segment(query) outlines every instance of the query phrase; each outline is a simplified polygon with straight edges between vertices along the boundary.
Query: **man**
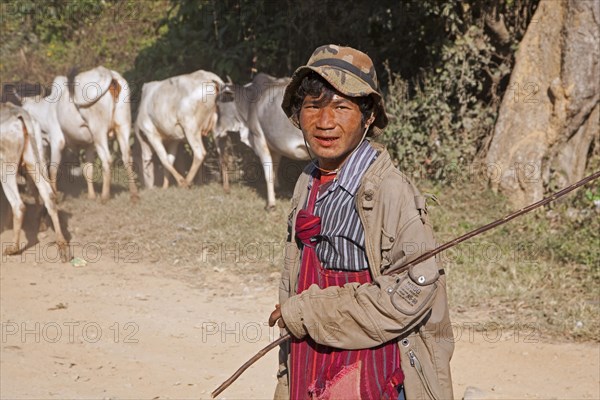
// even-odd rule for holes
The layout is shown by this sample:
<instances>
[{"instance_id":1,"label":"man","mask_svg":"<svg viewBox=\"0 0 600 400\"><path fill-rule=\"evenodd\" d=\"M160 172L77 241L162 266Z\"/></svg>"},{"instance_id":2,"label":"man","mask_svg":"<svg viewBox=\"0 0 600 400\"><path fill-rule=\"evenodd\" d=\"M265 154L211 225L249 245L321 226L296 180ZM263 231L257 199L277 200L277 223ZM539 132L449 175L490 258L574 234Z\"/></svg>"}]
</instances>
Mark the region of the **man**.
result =
<instances>
[{"instance_id":1,"label":"man","mask_svg":"<svg viewBox=\"0 0 600 400\"><path fill-rule=\"evenodd\" d=\"M410 181L394 167L386 150L369 139L378 135L388 122L373 63L367 55L353 48L328 45L317 48L306 65L297 69L286 89L282 107L294 125L301 129L314 160L299 177L291 203L285 261L280 288L280 303L270 315L269 325L277 324L294 338L280 350L280 368L276 398L357 399L451 399L453 395L449 364L454 345L448 312L444 274L434 258L412 266L409 262L435 245L424 199Z\"/></svg>"}]
</instances>

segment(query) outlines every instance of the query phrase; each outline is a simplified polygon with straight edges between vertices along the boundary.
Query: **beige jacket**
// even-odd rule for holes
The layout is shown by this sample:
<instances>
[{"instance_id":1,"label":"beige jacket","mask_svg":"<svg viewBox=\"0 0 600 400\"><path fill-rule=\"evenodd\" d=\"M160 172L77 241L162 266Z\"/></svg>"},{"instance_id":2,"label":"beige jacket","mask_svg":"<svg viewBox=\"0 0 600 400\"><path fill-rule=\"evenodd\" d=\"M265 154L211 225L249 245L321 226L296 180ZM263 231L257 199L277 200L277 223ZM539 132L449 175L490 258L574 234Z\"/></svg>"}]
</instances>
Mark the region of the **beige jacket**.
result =
<instances>
[{"instance_id":1,"label":"beige jacket","mask_svg":"<svg viewBox=\"0 0 600 400\"><path fill-rule=\"evenodd\" d=\"M290 333L299 338L309 335L318 343L344 349L370 348L392 340L397 340L401 353L401 364L405 376L404 387L407 400L420 399L453 399L449 362L455 347L448 312L445 276L434 258L398 271L400 266L435 246L432 229L429 223L424 199L408 179L394 167L386 150L380 145L373 143L379 154L377 158L365 173L356 196L356 206L365 230L366 251L373 283L367 284L350 283L344 286L321 289L314 285L295 296L300 265L300 251L295 239L295 216L306 201L309 176L306 169L298 180L292 200L289 218L289 230L279 295L283 318ZM275 398L289 398L287 367L290 349L285 344L280 350L280 367Z\"/></svg>"}]
</instances>

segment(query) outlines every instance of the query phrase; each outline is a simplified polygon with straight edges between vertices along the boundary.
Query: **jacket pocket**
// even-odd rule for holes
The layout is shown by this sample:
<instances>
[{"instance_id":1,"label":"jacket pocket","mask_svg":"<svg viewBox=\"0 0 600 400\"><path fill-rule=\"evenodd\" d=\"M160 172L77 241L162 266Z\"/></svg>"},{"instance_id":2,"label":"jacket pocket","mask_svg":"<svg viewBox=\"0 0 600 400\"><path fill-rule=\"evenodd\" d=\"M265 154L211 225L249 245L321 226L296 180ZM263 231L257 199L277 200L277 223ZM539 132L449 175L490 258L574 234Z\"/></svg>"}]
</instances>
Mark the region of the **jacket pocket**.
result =
<instances>
[{"instance_id":1,"label":"jacket pocket","mask_svg":"<svg viewBox=\"0 0 600 400\"><path fill-rule=\"evenodd\" d=\"M393 234L388 233L385 229L382 229L381 238L381 261L380 272L382 272L389 268L391 264L392 260L392 248L396 239Z\"/></svg>"},{"instance_id":2,"label":"jacket pocket","mask_svg":"<svg viewBox=\"0 0 600 400\"><path fill-rule=\"evenodd\" d=\"M401 313L406 316L415 316L420 314L432 304L438 284L434 282L428 285L423 286L413 281L407 271L398 275L395 285L389 289L392 305Z\"/></svg>"},{"instance_id":3,"label":"jacket pocket","mask_svg":"<svg viewBox=\"0 0 600 400\"><path fill-rule=\"evenodd\" d=\"M411 367L415 368L417 374L421 380L424 388L428 395L433 399L438 399L434 392L425 372L424 371L421 362L413 350L409 350L408 354Z\"/></svg>"},{"instance_id":4,"label":"jacket pocket","mask_svg":"<svg viewBox=\"0 0 600 400\"><path fill-rule=\"evenodd\" d=\"M400 344L402 355L402 368L405 375L405 380L404 384L406 392L407 398L426 399L431 399L435 400L440 399L440 390L436 372L433 364L425 348L423 343L419 343L415 336L410 336L401 340Z\"/></svg>"}]
</instances>

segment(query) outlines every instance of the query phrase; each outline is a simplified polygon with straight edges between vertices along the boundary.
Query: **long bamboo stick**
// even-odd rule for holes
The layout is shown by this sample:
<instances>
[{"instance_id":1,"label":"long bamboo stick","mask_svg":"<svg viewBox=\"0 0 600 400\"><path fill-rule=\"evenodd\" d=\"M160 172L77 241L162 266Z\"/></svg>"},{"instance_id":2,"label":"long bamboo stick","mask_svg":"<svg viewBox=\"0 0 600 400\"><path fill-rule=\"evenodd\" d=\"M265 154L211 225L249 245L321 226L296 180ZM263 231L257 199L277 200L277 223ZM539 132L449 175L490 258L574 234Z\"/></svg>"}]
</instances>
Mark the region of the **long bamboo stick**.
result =
<instances>
[{"instance_id":1,"label":"long bamboo stick","mask_svg":"<svg viewBox=\"0 0 600 400\"><path fill-rule=\"evenodd\" d=\"M254 356L240 367L232 376L225 381L216 389L211 393L212 398L215 398L217 396L229 386L248 368L272 349L278 346L291 338L291 334L287 334L282 336L268 345L262 349Z\"/></svg>"}]
</instances>

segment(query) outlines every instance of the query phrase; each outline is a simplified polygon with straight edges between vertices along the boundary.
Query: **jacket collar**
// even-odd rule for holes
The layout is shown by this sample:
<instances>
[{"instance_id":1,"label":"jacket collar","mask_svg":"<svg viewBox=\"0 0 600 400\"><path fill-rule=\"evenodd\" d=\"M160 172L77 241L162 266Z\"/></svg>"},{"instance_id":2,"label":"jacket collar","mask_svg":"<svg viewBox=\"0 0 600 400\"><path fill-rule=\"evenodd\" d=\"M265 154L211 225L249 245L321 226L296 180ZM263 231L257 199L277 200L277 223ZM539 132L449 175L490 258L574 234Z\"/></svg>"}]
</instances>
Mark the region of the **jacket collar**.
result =
<instances>
[{"instance_id":1,"label":"jacket collar","mask_svg":"<svg viewBox=\"0 0 600 400\"><path fill-rule=\"evenodd\" d=\"M329 191L332 191L336 189L338 185L353 196L356 195L362 177L373 161L374 158L378 155L378 151L374 148L368 140L364 140L344 163L337 176L333 184L330 186ZM308 174L312 177L317 173L317 167L311 164L311 168ZM312 185L312 179L309 183L309 189Z\"/></svg>"}]
</instances>

